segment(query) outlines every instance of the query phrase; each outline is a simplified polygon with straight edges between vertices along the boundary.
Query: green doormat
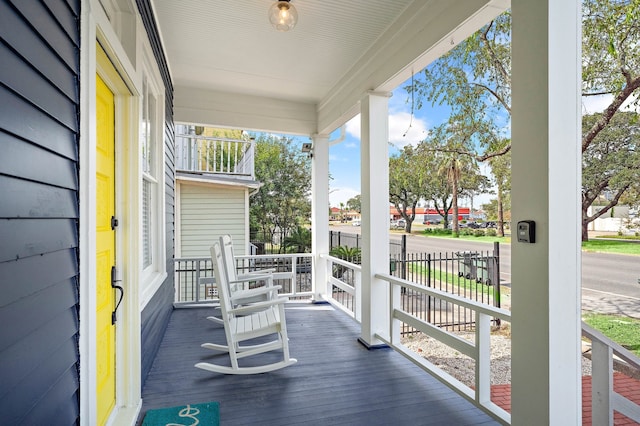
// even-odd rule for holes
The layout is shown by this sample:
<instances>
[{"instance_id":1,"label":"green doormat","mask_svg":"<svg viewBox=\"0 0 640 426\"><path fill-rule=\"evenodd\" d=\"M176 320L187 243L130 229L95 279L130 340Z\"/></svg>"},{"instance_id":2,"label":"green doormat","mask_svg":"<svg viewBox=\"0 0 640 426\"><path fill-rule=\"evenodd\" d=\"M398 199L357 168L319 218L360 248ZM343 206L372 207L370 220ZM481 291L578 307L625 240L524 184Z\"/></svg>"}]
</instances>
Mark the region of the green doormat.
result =
<instances>
[{"instance_id":1,"label":"green doormat","mask_svg":"<svg viewBox=\"0 0 640 426\"><path fill-rule=\"evenodd\" d=\"M191 404L184 406L150 410L146 414L142 426L219 426L219 402L210 402L199 404Z\"/></svg>"}]
</instances>

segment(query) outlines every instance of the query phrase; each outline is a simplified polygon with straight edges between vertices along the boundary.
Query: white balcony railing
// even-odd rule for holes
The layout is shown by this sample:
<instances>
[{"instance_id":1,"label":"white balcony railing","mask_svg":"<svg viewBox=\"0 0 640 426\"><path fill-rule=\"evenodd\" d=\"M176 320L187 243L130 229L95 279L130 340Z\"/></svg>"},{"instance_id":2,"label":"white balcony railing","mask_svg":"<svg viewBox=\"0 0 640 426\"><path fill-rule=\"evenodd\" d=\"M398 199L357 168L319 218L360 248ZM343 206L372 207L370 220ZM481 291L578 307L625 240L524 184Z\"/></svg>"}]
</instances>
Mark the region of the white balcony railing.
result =
<instances>
[{"instance_id":1,"label":"white balcony railing","mask_svg":"<svg viewBox=\"0 0 640 426\"><path fill-rule=\"evenodd\" d=\"M254 158L255 142L251 140L241 140L210 137L195 135L187 135L177 134L176 139L176 170L190 172L230 175L241 178L254 179Z\"/></svg>"}]
</instances>

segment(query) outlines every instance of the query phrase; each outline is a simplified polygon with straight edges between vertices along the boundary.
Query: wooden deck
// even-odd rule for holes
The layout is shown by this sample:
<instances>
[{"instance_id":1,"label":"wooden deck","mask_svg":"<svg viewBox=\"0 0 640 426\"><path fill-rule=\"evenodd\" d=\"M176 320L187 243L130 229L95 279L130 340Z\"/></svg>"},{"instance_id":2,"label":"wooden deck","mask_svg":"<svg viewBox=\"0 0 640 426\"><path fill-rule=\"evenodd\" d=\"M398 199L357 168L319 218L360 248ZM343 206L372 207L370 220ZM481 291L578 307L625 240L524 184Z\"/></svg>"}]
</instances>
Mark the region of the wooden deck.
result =
<instances>
[{"instance_id":1,"label":"wooden deck","mask_svg":"<svg viewBox=\"0 0 640 426\"><path fill-rule=\"evenodd\" d=\"M396 352L390 349L368 350L357 341L358 327L355 322L329 305L289 303L286 311L291 353L299 361L295 365L275 372L246 376L236 376L211 373L195 368L194 364L203 361L229 365L228 355L216 353L200 347L203 342L225 342L223 327L205 319L213 310L208 308L174 310L163 341L143 390L143 406L139 424L148 409L214 401L220 402L221 425L465 425L498 424L493 419ZM257 355L265 362L273 362L281 353ZM245 359L242 365L252 365Z\"/></svg>"}]
</instances>

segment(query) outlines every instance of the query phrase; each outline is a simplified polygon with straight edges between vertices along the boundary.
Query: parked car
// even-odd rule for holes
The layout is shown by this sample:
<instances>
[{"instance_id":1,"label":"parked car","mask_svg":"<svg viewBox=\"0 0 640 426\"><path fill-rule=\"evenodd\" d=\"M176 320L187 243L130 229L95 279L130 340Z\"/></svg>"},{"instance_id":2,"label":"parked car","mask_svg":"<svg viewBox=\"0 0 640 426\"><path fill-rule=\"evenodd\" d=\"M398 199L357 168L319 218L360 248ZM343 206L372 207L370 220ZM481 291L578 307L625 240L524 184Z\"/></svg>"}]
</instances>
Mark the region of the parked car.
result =
<instances>
[{"instance_id":1,"label":"parked car","mask_svg":"<svg viewBox=\"0 0 640 426\"><path fill-rule=\"evenodd\" d=\"M356 219L352 221L352 226L361 226L361 221L360 219Z\"/></svg>"},{"instance_id":2,"label":"parked car","mask_svg":"<svg viewBox=\"0 0 640 426\"><path fill-rule=\"evenodd\" d=\"M406 221L403 219L398 219L400 220L392 221L391 222L390 226L391 228L392 229L404 229L406 226Z\"/></svg>"}]
</instances>

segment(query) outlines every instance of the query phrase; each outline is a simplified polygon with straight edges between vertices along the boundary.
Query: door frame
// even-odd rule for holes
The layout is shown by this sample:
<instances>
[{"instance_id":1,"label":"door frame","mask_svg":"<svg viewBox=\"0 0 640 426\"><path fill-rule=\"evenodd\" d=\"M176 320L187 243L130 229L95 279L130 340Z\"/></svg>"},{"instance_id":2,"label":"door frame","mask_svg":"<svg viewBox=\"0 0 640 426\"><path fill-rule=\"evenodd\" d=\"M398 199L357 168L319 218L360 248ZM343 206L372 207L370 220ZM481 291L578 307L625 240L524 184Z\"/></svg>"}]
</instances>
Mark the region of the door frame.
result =
<instances>
[{"instance_id":1,"label":"door frame","mask_svg":"<svg viewBox=\"0 0 640 426\"><path fill-rule=\"evenodd\" d=\"M125 294L117 314L115 343L116 369L116 403L106 424L134 424L141 408L141 360L139 286L140 244L139 240L140 200L138 136L140 93L137 75L98 0L83 2L81 26L81 101L79 154L80 164L80 246L79 250L80 266L79 296L80 300L80 337L79 341L80 363L80 425L94 425L97 419L96 382L96 346L95 337L96 323L95 260L96 198L96 73L101 77L115 95L115 152L116 218L120 221L116 231L116 266Z\"/></svg>"}]
</instances>

